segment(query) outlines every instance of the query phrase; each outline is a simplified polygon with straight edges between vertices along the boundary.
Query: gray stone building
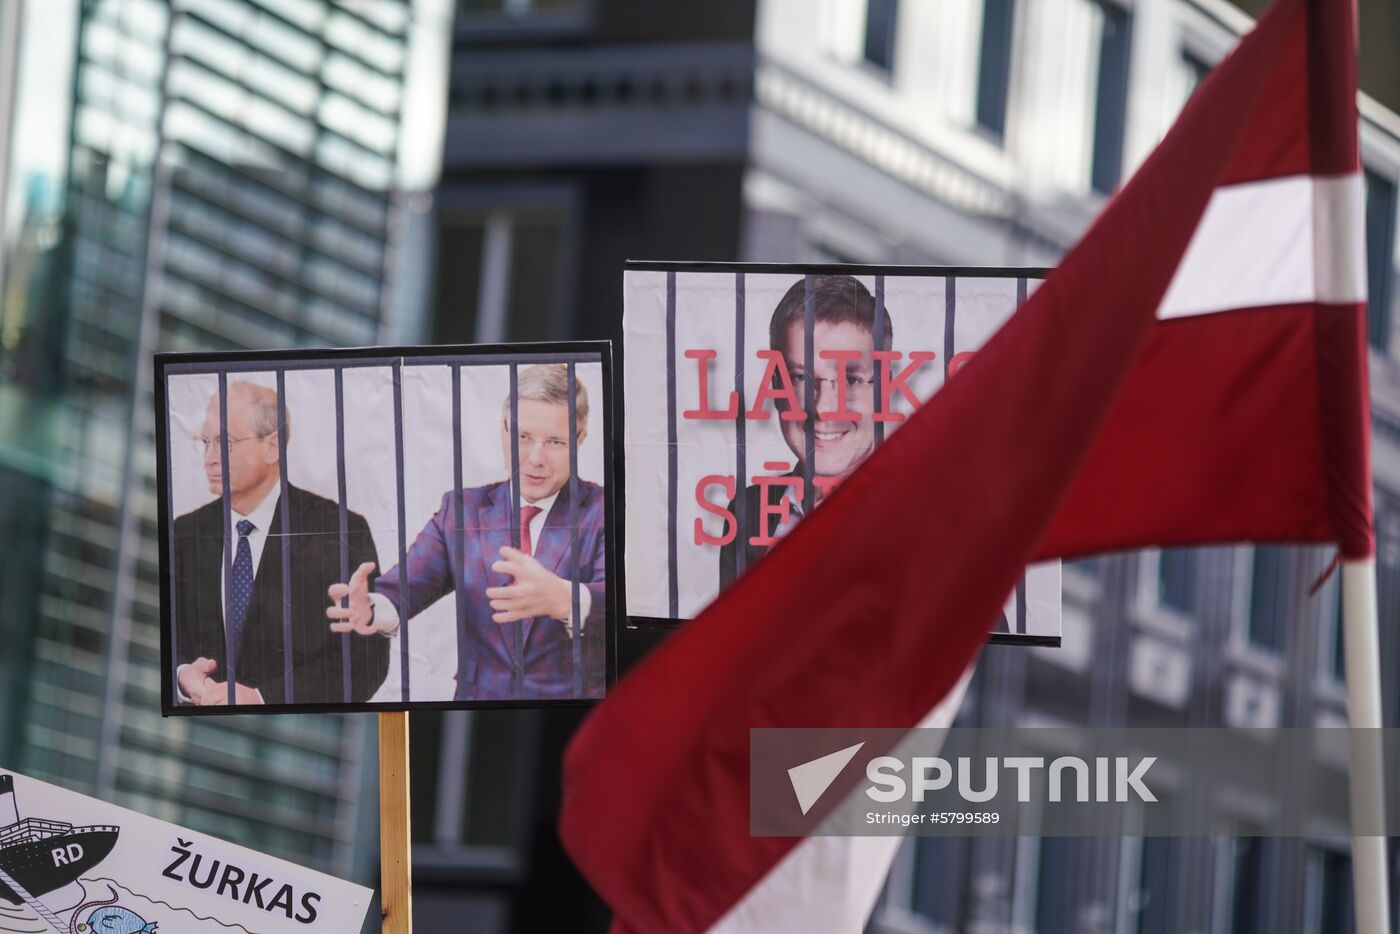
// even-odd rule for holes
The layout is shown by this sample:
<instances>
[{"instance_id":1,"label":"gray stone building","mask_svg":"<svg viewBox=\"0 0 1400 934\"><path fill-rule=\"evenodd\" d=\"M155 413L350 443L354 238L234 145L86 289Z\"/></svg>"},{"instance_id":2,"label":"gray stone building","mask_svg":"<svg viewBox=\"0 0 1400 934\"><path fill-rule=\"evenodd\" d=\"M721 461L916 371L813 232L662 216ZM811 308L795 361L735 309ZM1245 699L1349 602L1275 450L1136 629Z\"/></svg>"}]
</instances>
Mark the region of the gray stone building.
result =
<instances>
[{"instance_id":1,"label":"gray stone building","mask_svg":"<svg viewBox=\"0 0 1400 934\"><path fill-rule=\"evenodd\" d=\"M1185 99L1249 20L1224 0L787 0L669 5L619 0L460 0L457 15L443 174L437 202L439 269L430 337L441 340L620 337L621 263L628 258L1051 266L1169 126ZM1345 719L1335 580L1310 599L1305 592L1331 558L1325 550L1245 546L1115 555L1074 563L1064 571L1065 644L1059 649L989 648L961 716L968 725L1332 725ZM903 934L955 931L1326 932L1350 930L1349 865L1344 834L1294 841L1253 841L1246 808L1235 839L913 840L903 848L871 930ZM602 929L602 910L568 869L554 836L558 758L576 716L490 713L419 720L414 739L444 776L415 817L419 864L433 867L418 894L427 913L464 905L491 930L529 931L566 910L579 929ZM1397 349L1396 218L1400 117L1363 93L1362 142L1366 171L1381 616L1400 615L1400 353ZM1363 70L1373 93L1396 104L1382 44L1363 31ZM1387 719L1400 717L1400 638L1384 632ZM649 636L623 633L623 665L647 650ZM1363 3L1362 23L1391 14Z\"/></svg>"}]
</instances>

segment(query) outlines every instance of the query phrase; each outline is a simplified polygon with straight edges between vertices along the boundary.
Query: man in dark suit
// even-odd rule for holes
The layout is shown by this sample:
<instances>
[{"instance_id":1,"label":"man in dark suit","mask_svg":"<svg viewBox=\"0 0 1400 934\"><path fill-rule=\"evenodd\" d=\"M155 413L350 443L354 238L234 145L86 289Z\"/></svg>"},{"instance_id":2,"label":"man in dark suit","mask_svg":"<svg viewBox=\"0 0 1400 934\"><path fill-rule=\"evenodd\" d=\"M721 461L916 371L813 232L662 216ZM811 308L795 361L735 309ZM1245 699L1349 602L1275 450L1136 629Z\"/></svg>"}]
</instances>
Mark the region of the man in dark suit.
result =
<instances>
[{"instance_id":1,"label":"man in dark suit","mask_svg":"<svg viewBox=\"0 0 1400 934\"><path fill-rule=\"evenodd\" d=\"M211 400L197 445L201 451L209 490L219 498L175 519L175 648L180 702L205 705L228 704L228 676L232 672L235 704L365 702L385 678L389 660L387 640L345 640L326 631L323 614L328 586L340 577L339 504L291 485L281 486L276 391L247 382L233 382L228 387L227 421L231 530L226 533L224 523L222 446L218 394ZM350 562L354 565L377 559L366 519L351 511L347 517ZM290 542L290 577L283 588L283 541ZM284 599L290 610L290 632L284 631ZM289 537L283 537L282 511L287 510ZM290 440L290 412L286 413L286 434Z\"/></svg>"},{"instance_id":2,"label":"man in dark suit","mask_svg":"<svg viewBox=\"0 0 1400 934\"><path fill-rule=\"evenodd\" d=\"M564 364L544 364L522 370L517 383L518 425L511 427L509 398L503 406L501 443L506 471L511 472L511 431L518 435L518 493L510 480L462 490L459 514L456 490L449 490L410 548L405 564L372 581L373 564L360 564L349 581L331 587L332 606L326 611L335 632L353 632L373 642L398 630L400 596L407 598L406 615L412 617L448 594L456 594L459 615L455 700L569 699L602 697L605 685L606 555L604 488L580 478L570 484L569 378ZM588 399L583 384L575 380L575 443L581 446L587 433ZM518 496L521 548L511 547L512 508ZM580 625L575 636L572 576L576 554ZM574 683L575 637L581 664L579 690Z\"/></svg>"}]
</instances>

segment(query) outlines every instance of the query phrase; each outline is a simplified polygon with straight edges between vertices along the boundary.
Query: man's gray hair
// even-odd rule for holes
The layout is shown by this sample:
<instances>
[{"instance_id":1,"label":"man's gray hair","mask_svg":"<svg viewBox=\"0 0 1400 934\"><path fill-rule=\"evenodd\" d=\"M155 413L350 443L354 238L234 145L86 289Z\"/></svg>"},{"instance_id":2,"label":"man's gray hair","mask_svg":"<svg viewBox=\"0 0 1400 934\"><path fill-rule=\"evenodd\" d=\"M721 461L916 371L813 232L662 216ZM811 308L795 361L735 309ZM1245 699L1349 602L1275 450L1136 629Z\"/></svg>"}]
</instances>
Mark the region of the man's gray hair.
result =
<instances>
[{"instance_id":1,"label":"man's gray hair","mask_svg":"<svg viewBox=\"0 0 1400 934\"><path fill-rule=\"evenodd\" d=\"M251 429L258 438L278 434L278 396L275 389L244 380L228 383L229 400L239 399L247 404ZM291 410L287 408L284 415L286 440L289 444L291 435ZM218 396L217 391L211 400L211 404L218 405Z\"/></svg>"},{"instance_id":2,"label":"man's gray hair","mask_svg":"<svg viewBox=\"0 0 1400 934\"><path fill-rule=\"evenodd\" d=\"M517 387L517 399L528 400L567 406L569 397L569 380L567 363L533 365L521 371L518 376ZM583 382L575 372L575 423L577 432L586 432L589 409L588 396ZM503 413L508 423L510 415L510 399L506 398L503 408Z\"/></svg>"}]
</instances>

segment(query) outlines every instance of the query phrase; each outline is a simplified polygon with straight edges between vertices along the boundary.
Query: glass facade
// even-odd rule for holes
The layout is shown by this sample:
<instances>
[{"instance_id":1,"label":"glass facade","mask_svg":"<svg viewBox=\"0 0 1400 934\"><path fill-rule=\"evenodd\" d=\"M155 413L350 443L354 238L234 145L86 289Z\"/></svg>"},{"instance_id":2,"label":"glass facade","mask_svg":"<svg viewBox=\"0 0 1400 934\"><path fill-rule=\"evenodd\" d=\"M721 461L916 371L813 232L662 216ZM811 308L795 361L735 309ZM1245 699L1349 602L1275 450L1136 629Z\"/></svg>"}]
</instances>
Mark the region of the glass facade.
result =
<instances>
[{"instance_id":1,"label":"glass facade","mask_svg":"<svg viewBox=\"0 0 1400 934\"><path fill-rule=\"evenodd\" d=\"M0 755L22 771L281 856L349 874L358 844L360 764L366 744L363 719L322 716L196 720L160 718L154 425L150 362L152 352L374 343L384 324L396 219L394 188L410 7L407 0L335 3L328 0L94 0L65 4L71 17L68 162L47 173L3 181L26 195L17 235L6 236L0 446L20 453L0 460L0 516L6 536L41 544L11 551L24 567L3 572L4 642L24 664L0 668L0 689L18 702L0 707ZM50 95L21 70L18 107ZM44 24L31 1L23 49Z\"/></svg>"}]
</instances>

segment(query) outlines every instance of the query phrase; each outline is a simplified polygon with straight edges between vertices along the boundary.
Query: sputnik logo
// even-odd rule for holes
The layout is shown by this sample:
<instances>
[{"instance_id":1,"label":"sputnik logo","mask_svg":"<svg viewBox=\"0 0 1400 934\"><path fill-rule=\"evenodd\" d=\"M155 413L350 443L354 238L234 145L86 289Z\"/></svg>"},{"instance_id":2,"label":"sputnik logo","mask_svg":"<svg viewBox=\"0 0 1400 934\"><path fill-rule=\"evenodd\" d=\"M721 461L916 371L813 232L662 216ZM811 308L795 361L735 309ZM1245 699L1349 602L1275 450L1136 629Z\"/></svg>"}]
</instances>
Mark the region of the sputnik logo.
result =
<instances>
[{"instance_id":1,"label":"sputnik logo","mask_svg":"<svg viewBox=\"0 0 1400 934\"><path fill-rule=\"evenodd\" d=\"M788 774L802 813L806 815L863 746L861 742L788 769Z\"/></svg>"}]
</instances>

